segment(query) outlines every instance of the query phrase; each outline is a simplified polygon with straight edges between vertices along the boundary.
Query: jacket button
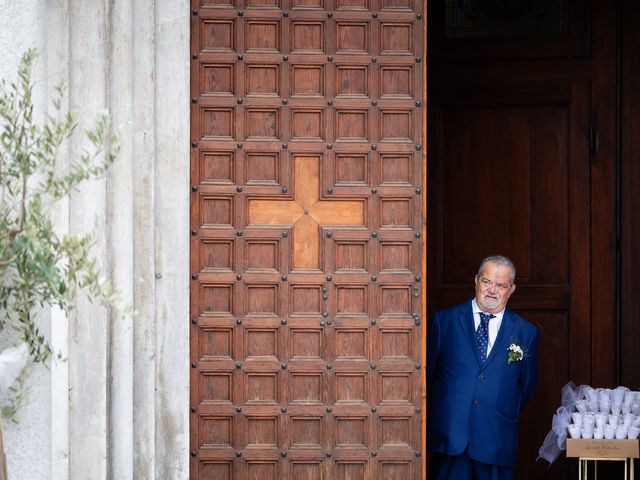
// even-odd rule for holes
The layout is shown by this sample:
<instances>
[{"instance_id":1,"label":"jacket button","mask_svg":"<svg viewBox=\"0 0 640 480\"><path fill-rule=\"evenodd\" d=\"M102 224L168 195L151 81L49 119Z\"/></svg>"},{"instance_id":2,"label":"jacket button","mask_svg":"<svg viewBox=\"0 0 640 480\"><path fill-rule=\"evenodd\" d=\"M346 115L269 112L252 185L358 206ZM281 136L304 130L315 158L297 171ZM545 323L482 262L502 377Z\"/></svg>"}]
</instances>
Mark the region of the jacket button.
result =
<instances>
[{"instance_id":1,"label":"jacket button","mask_svg":"<svg viewBox=\"0 0 640 480\"><path fill-rule=\"evenodd\" d=\"M481 373L481 374L478 375L479 380L480 379L484 379L485 377L485 375Z\"/></svg>"},{"instance_id":2,"label":"jacket button","mask_svg":"<svg viewBox=\"0 0 640 480\"><path fill-rule=\"evenodd\" d=\"M476 399L476 400L473 401L474 406L475 405L477 405L481 402L480 401Z\"/></svg>"}]
</instances>

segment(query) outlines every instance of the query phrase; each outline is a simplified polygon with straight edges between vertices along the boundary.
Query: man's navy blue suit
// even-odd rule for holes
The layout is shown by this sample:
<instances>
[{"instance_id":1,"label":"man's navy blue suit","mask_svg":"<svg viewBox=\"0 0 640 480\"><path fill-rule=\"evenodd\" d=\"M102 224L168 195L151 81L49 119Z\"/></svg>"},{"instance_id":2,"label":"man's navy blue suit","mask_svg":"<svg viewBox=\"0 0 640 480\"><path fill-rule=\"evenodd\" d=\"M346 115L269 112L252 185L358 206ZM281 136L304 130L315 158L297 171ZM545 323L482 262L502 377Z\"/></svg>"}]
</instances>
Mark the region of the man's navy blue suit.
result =
<instances>
[{"instance_id":1,"label":"man's navy blue suit","mask_svg":"<svg viewBox=\"0 0 640 480\"><path fill-rule=\"evenodd\" d=\"M521 408L533 393L537 384L537 366L538 340L536 328L517 314L507 308L493 346L485 362L481 363L475 335L472 302L467 302L436 313L429 331L427 350L427 379L431 395L428 423L428 447L431 452L455 456L467 450L472 460L501 467L514 468L517 459L518 425ZM525 358L508 364L508 348L511 343L516 343L525 351Z\"/></svg>"}]
</instances>

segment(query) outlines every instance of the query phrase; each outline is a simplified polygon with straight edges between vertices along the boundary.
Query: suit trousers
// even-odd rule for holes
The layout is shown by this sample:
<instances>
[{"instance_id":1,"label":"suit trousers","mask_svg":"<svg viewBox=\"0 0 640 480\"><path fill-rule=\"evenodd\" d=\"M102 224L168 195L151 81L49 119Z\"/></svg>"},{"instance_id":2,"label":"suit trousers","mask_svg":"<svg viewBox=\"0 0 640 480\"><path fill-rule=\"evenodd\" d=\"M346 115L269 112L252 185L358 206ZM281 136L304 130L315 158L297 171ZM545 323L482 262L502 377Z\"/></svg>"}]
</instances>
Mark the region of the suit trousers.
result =
<instances>
[{"instance_id":1,"label":"suit trousers","mask_svg":"<svg viewBox=\"0 0 640 480\"><path fill-rule=\"evenodd\" d=\"M432 462L431 469L431 476L432 480L514 480L514 469L489 464L477 461L471 458L466 447L461 454L453 456L439 453L432 453L431 458Z\"/></svg>"}]
</instances>

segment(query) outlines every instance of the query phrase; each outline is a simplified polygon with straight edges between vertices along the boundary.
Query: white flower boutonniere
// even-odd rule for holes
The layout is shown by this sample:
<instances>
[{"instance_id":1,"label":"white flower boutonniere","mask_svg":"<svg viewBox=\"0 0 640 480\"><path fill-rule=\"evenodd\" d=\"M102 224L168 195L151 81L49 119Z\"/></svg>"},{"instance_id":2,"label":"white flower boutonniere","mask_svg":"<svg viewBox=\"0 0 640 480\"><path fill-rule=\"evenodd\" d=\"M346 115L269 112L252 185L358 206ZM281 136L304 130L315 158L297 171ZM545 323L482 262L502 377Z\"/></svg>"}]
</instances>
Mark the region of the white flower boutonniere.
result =
<instances>
[{"instance_id":1,"label":"white flower boutonniere","mask_svg":"<svg viewBox=\"0 0 640 480\"><path fill-rule=\"evenodd\" d=\"M513 342L508 348L508 364L514 362L521 361L524 357L524 351L517 343Z\"/></svg>"}]
</instances>

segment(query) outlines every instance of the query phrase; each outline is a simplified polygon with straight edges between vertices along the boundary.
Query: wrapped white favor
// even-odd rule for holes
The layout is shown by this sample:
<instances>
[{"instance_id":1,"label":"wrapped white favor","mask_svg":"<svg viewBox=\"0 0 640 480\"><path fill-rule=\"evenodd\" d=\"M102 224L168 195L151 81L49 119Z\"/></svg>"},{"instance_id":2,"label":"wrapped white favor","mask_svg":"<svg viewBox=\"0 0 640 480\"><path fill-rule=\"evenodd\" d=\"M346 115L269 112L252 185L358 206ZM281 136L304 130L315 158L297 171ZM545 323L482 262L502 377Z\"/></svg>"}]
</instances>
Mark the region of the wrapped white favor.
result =
<instances>
[{"instance_id":1,"label":"wrapped white favor","mask_svg":"<svg viewBox=\"0 0 640 480\"><path fill-rule=\"evenodd\" d=\"M614 389L602 388L594 388L588 385L576 386L573 382L569 382L563 387L561 392L562 404L553 416L551 429L540 448L538 457L553 463L561 451L566 449L566 440L567 436L574 439L638 439L640 435L640 392L633 391L621 385Z\"/></svg>"}]
</instances>

